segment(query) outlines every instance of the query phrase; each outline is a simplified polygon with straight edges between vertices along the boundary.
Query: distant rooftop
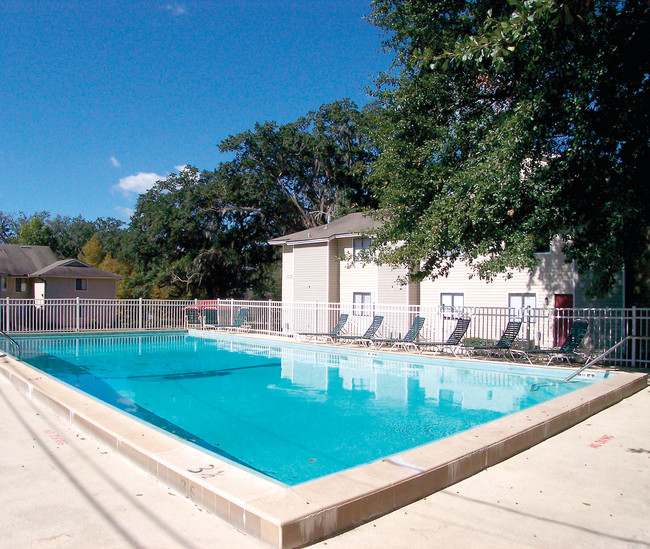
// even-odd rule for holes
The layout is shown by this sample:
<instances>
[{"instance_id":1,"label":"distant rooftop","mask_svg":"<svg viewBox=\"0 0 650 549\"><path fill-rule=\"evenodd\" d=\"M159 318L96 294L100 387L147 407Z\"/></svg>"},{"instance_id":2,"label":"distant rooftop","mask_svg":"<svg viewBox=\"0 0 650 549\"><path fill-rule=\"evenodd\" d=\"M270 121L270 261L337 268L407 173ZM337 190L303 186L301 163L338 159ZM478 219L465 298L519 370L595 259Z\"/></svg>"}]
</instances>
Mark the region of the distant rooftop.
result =
<instances>
[{"instance_id":1,"label":"distant rooftop","mask_svg":"<svg viewBox=\"0 0 650 549\"><path fill-rule=\"evenodd\" d=\"M67 259L59 260L48 246L29 246L9 244L0 244L0 275L16 277L35 277L46 278L50 277L75 278L120 279L121 276L91 266L77 259Z\"/></svg>"},{"instance_id":2,"label":"distant rooftop","mask_svg":"<svg viewBox=\"0 0 650 549\"><path fill-rule=\"evenodd\" d=\"M281 245L285 244L290 245L313 242L325 242L337 238L353 236L358 236L378 228L382 225L381 221L376 220L364 213L352 213L323 225L276 238L269 241L270 245Z\"/></svg>"},{"instance_id":3,"label":"distant rooftop","mask_svg":"<svg viewBox=\"0 0 650 549\"><path fill-rule=\"evenodd\" d=\"M59 260L48 246L28 246L9 244L0 244L0 272L5 273L9 276L23 277L27 277L31 274Z\"/></svg>"}]
</instances>

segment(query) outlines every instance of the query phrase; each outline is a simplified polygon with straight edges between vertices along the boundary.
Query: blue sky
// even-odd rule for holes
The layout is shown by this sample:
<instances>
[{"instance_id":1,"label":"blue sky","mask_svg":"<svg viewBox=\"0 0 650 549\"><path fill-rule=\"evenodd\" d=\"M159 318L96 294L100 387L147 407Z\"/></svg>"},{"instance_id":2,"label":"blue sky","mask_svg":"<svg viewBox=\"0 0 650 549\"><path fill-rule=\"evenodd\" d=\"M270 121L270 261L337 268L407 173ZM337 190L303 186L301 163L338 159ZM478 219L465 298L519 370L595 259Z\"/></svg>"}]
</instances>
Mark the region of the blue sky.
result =
<instances>
[{"instance_id":1,"label":"blue sky","mask_svg":"<svg viewBox=\"0 0 650 549\"><path fill-rule=\"evenodd\" d=\"M360 106L370 101L364 90L379 72L388 68L391 59L381 51L382 33L362 19L370 12L369 0L227 0L191 2L0 0L0 211L7 213L49 211L53 216L114 217L127 221L140 191L187 163L201 169L214 169L223 158L216 146L227 136L253 127L254 123L270 120L287 123L325 103L348 96Z\"/></svg>"}]
</instances>

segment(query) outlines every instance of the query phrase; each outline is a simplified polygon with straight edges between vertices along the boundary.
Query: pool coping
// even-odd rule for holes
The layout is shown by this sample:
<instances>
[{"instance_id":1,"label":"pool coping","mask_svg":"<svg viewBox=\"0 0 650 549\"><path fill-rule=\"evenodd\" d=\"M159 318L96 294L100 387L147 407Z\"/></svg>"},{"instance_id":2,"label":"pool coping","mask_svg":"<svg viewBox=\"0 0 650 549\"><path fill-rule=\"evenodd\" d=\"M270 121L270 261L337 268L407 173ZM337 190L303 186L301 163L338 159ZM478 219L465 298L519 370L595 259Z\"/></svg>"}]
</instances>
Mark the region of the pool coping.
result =
<instances>
[{"instance_id":1,"label":"pool coping","mask_svg":"<svg viewBox=\"0 0 650 549\"><path fill-rule=\"evenodd\" d=\"M0 370L17 388L46 405L76 428L98 439L170 488L242 531L273 547L286 548L301 547L349 529L434 493L498 463L582 421L592 415L647 387L647 374L619 372L589 386L465 432L365 465L291 487L273 482L180 441L61 382L9 356L0 357Z\"/></svg>"}]
</instances>

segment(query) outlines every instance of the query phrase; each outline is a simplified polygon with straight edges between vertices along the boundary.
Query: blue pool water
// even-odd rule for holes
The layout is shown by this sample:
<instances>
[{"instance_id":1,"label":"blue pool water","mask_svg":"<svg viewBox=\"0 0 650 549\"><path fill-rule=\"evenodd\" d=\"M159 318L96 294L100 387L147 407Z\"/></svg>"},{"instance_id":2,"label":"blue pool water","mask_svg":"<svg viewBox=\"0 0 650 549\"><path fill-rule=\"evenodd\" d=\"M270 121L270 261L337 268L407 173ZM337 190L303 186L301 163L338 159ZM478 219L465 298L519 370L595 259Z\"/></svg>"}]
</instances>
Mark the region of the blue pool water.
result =
<instances>
[{"instance_id":1,"label":"blue pool water","mask_svg":"<svg viewBox=\"0 0 650 549\"><path fill-rule=\"evenodd\" d=\"M463 431L584 386L587 382L557 383L567 372L542 376L539 369L516 366L500 368L496 365L438 359L406 359L385 353L369 353L362 351L328 351L320 346L261 344L251 339L223 336L207 339L181 333L143 334L73 335L20 338L22 360L105 402L221 456L289 485L293 485L375 460ZM532 384L541 386L532 392Z\"/></svg>"}]
</instances>

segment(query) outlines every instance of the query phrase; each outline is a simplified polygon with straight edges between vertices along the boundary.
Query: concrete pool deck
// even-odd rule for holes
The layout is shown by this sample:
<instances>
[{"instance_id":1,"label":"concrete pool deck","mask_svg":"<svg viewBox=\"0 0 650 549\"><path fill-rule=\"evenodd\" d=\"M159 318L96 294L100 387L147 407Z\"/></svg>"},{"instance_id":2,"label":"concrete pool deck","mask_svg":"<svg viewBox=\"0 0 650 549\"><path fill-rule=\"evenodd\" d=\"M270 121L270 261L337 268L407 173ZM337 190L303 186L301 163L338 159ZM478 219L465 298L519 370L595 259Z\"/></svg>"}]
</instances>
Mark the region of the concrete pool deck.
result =
<instances>
[{"instance_id":1,"label":"concrete pool deck","mask_svg":"<svg viewBox=\"0 0 650 549\"><path fill-rule=\"evenodd\" d=\"M647 419L650 408L650 392L646 389L535 447L422 500L316 545L332 547L425 547L453 541L455 546L475 547L532 546L563 546L557 541L567 539L567 546L614 547L648 546L650 529L643 520L649 510L650 434ZM261 547L260 543L167 490L165 486L137 470L103 444L56 415L39 402L22 395L0 375L0 437L4 448L0 462L3 539L7 546L100 547Z\"/></svg>"}]
</instances>

